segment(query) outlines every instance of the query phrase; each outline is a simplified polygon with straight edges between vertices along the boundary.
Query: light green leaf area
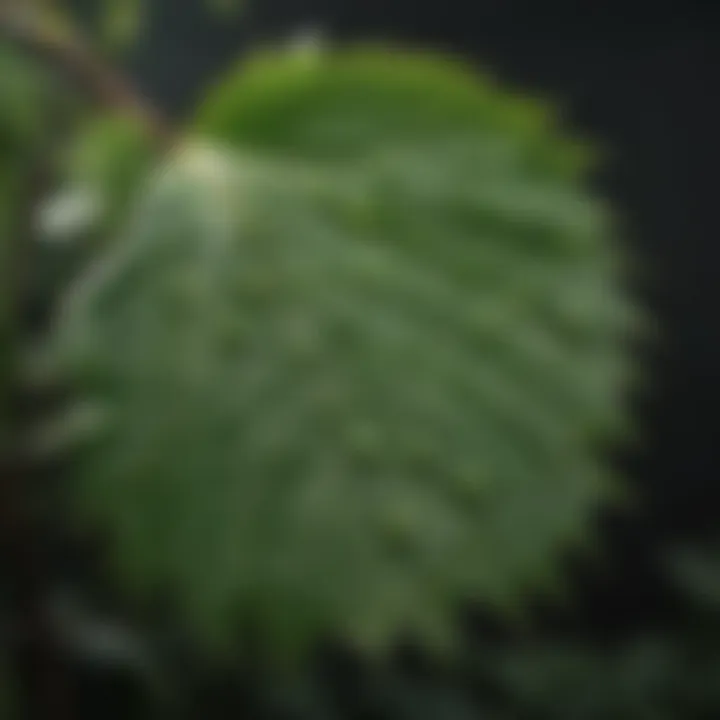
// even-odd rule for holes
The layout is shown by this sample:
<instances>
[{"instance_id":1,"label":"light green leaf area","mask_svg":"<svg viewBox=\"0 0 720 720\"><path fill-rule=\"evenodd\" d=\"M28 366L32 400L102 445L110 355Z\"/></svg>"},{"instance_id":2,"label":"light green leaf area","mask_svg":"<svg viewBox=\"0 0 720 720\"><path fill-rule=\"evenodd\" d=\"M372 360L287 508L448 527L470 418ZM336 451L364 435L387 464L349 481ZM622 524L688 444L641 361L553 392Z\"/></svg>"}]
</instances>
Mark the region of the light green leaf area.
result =
<instances>
[{"instance_id":1,"label":"light green leaf area","mask_svg":"<svg viewBox=\"0 0 720 720\"><path fill-rule=\"evenodd\" d=\"M605 211L579 189L576 147L554 134L534 105L511 98L443 60L372 50L311 58L294 54L264 57L216 90L197 125L209 138L180 147L152 181L120 236L74 286L58 319L55 352L79 390L104 413L103 429L74 461L78 509L113 532L118 560L132 581L145 588L173 588L191 626L207 638L228 639L239 625L249 627L277 654L302 649L327 632L380 651L405 631L434 646L452 640L454 612L462 601L476 599L507 610L554 577L561 550L582 543L591 515L612 488L593 443L623 426L619 398L625 375L624 338L635 315L617 287L617 264Z\"/></svg>"}]
</instances>

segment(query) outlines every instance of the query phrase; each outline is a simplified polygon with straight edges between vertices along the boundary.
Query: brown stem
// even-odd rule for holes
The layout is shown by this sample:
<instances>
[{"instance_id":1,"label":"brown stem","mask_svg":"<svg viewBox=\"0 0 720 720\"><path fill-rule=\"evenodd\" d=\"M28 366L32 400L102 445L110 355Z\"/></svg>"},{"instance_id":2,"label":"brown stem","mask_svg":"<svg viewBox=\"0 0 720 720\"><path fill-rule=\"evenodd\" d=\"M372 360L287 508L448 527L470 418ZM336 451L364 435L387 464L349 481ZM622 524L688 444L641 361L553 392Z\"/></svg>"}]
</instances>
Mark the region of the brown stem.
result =
<instances>
[{"instance_id":1,"label":"brown stem","mask_svg":"<svg viewBox=\"0 0 720 720\"><path fill-rule=\"evenodd\" d=\"M28 22L18 18L17 12L0 7L0 38L7 40L64 75L89 99L101 107L139 121L158 142L164 144L170 142L174 134L163 118L136 91L125 78L96 53L78 36L55 32L37 23Z\"/></svg>"}]
</instances>

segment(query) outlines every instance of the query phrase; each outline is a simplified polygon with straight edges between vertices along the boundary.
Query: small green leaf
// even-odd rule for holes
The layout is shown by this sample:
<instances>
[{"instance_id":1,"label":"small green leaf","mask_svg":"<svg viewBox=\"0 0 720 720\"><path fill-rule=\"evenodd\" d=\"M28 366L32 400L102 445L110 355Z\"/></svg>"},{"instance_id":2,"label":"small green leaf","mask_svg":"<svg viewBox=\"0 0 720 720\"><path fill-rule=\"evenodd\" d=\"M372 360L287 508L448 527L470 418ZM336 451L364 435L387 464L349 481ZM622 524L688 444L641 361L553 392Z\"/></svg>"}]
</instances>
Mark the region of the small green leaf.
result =
<instances>
[{"instance_id":1,"label":"small green leaf","mask_svg":"<svg viewBox=\"0 0 720 720\"><path fill-rule=\"evenodd\" d=\"M50 197L45 207L47 219L44 235L48 240L60 234L85 237L90 231L96 236L110 232L121 220L136 194L142 192L143 184L155 161L155 145L141 124L127 118L112 116L102 116L93 118L81 128L67 149L62 181L55 195Z\"/></svg>"},{"instance_id":2,"label":"small green leaf","mask_svg":"<svg viewBox=\"0 0 720 720\"><path fill-rule=\"evenodd\" d=\"M14 241L16 226L25 219L20 216L30 184L31 165L35 163L51 123L50 103L53 87L41 65L0 42L0 404L3 409L0 419L0 449L4 446L7 439L6 401L11 375L16 372L14 357L17 343L15 323L13 319L15 304L12 294L15 287L14 258Z\"/></svg>"}]
</instances>

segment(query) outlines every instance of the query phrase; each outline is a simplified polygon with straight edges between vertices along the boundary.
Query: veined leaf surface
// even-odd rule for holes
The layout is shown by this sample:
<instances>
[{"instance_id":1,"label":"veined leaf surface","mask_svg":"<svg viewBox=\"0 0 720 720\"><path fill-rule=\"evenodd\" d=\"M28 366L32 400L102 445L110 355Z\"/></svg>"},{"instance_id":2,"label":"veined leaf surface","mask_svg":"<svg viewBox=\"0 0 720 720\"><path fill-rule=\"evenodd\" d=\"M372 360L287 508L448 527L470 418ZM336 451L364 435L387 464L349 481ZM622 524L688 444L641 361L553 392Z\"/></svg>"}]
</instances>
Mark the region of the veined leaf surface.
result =
<instances>
[{"instance_id":1,"label":"veined leaf surface","mask_svg":"<svg viewBox=\"0 0 720 720\"><path fill-rule=\"evenodd\" d=\"M221 638L239 621L251 624L273 648L303 647L323 632L338 633L361 644L382 647L406 630L432 643L452 635L454 607L467 598L507 607L551 576L560 550L581 540L589 517L610 489L593 441L622 425L619 398L625 370L624 338L634 316L617 286L618 268L606 212L578 186L585 153L560 137L537 106L507 95L451 63L418 55L366 50L310 57L307 53L265 56L219 87L202 112L196 128L207 138L179 149L148 187L119 237L78 282L63 307L55 349L80 390L105 413L104 430L75 461L77 500L84 512L112 528L120 561L138 583L175 588L189 619L205 632Z\"/></svg>"}]
</instances>

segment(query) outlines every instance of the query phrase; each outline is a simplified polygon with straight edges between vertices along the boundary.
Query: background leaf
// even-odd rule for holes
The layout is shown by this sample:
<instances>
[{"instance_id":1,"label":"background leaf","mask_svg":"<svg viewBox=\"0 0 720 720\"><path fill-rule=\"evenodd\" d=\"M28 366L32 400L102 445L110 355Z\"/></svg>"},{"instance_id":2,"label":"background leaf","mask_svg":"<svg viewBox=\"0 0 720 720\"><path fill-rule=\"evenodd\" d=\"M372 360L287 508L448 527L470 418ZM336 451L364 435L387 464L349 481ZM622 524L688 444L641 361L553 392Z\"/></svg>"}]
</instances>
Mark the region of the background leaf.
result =
<instances>
[{"instance_id":1,"label":"background leaf","mask_svg":"<svg viewBox=\"0 0 720 720\"><path fill-rule=\"evenodd\" d=\"M214 11L226 15L236 13L245 8L245 0L206 0L208 6Z\"/></svg>"}]
</instances>

